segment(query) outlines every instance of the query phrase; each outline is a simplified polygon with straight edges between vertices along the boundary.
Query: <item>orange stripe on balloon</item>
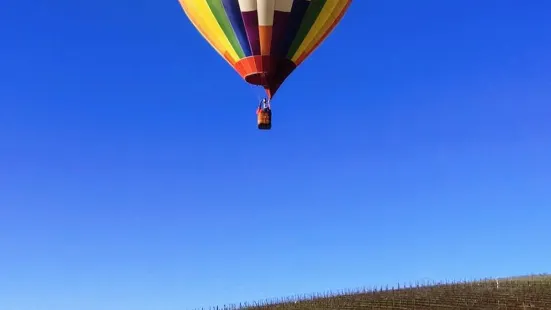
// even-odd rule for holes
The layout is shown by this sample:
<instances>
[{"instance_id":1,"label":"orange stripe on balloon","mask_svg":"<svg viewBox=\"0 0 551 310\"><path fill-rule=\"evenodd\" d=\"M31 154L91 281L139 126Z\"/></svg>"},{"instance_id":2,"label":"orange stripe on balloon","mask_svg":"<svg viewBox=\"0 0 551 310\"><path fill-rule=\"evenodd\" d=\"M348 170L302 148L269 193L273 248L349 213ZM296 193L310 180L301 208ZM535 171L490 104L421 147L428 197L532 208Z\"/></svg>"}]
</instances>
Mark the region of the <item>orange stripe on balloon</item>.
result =
<instances>
[{"instance_id":1,"label":"orange stripe on balloon","mask_svg":"<svg viewBox=\"0 0 551 310\"><path fill-rule=\"evenodd\" d=\"M259 35L261 51L261 55L270 55L271 50L272 36L272 31L273 27L271 26L259 26Z\"/></svg>"}]
</instances>

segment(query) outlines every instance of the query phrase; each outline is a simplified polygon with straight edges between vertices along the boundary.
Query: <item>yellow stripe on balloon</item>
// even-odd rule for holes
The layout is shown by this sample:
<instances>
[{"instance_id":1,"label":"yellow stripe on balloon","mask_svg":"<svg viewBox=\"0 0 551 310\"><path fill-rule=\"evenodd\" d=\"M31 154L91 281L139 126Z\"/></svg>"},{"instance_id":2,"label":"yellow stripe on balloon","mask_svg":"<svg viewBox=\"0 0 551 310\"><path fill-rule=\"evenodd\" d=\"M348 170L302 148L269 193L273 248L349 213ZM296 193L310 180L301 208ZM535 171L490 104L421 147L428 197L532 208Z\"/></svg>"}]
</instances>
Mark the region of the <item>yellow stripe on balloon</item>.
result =
<instances>
[{"instance_id":1,"label":"yellow stripe on balloon","mask_svg":"<svg viewBox=\"0 0 551 310\"><path fill-rule=\"evenodd\" d=\"M315 47L319 40L321 40L325 32L331 27L333 23L338 17L344 8L345 9L349 1L339 0L328 0L309 32L297 51L292 57L292 61L296 62L303 54L311 53L313 48Z\"/></svg>"},{"instance_id":2,"label":"yellow stripe on balloon","mask_svg":"<svg viewBox=\"0 0 551 310\"><path fill-rule=\"evenodd\" d=\"M212 36L209 34L209 30L204 28L203 25L204 23L197 17L193 11L194 8L190 8L189 3L184 0L179 0L180 3L184 11L196 29L213 48L213 49L223 57L223 47L216 42L212 40Z\"/></svg>"},{"instance_id":3,"label":"yellow stripe on balloon","mask_svg":"<svg viewBox=\"0 0 551 310\"><path fill-rule=\"evenodd\" d=\"M226 54L233 62L237 62L239 58L217 21L210 8L205 0L179 0L180 3L183 9L193 24L201 34L218 53L224 58L226 58Z\"/></svg>"}]
</instances>

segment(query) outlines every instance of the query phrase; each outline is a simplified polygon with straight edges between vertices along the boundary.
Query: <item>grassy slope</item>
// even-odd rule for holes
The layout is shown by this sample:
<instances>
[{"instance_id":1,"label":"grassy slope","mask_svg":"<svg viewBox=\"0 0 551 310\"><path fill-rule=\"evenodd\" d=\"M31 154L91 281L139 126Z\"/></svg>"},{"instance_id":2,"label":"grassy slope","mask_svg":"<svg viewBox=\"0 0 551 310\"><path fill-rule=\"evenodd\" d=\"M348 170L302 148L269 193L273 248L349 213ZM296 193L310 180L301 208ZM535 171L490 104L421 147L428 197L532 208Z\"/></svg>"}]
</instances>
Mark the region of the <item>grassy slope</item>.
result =
<instances>
[{"instance_id":1,"label":"grassy slope","mask_svg":"<svg viewBox=\"0 0 551 310\"><path fill-rule=\"evenodd\" d=\"M276 309L294 310L335 309L343 310L362 309L415 309L419 310L430 309L546 309L551 310L551 275L534 275L496 279L469 282L436 284L423 286L417 285L412 287L369 290L313 296L299 299L285 299L245 305L236 305L210 308L220 310L249 309L253 310Z\"/></svg>"}]
</instances>

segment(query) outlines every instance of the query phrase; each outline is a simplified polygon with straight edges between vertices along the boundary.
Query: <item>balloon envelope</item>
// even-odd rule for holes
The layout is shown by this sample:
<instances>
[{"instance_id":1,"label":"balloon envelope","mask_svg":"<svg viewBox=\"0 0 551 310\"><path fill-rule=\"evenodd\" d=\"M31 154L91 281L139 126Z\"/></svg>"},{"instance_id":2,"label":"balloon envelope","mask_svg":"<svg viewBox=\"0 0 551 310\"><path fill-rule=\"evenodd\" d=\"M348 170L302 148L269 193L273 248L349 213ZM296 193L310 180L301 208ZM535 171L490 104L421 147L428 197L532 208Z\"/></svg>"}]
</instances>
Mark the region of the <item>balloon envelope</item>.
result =
<instances>
[{"instance_id":1,"label":"balloon envelope","mask_svg":"<svg viewBox=\"0 0 551 310\"><path fill-rule=\"evenodd\" d=\"M284 81L326 38L340 21L353 0L179 0L184 11L195 27L219 54L249 83L264 87L269 98L273 97Z\"/></svg>"}]
</instances>

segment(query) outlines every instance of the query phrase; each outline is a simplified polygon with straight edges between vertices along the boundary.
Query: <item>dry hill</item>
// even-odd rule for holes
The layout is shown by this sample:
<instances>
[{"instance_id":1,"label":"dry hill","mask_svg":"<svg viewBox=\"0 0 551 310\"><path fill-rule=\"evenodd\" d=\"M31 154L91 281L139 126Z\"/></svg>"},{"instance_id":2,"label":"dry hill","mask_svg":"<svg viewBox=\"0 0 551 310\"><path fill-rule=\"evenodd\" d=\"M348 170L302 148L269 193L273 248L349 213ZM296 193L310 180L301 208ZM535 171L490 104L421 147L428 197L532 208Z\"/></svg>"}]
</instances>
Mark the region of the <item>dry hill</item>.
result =
<instances>
[{"instance_id":1,"label":"dry hill","mask_svg":"<svg viewBox=\"0 0 551 310\"><path fill-rule=\"evenodd\" d=\"M208 308L222 310L266 310L270 309L293 310L307 310L330 309L338 310L387 309L406 310L413 309L417 310L434 309L466 309L479 310L502 309L532 309L551 310L551 275L533 275L531 276L514 277L503 279L487 279L478 281L434 284L430 285L416 285L401 288L367 289L337 294L316 295L303 298L288 298L282 300Z\"/></svg>"}]
</instances>

